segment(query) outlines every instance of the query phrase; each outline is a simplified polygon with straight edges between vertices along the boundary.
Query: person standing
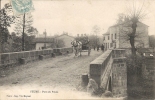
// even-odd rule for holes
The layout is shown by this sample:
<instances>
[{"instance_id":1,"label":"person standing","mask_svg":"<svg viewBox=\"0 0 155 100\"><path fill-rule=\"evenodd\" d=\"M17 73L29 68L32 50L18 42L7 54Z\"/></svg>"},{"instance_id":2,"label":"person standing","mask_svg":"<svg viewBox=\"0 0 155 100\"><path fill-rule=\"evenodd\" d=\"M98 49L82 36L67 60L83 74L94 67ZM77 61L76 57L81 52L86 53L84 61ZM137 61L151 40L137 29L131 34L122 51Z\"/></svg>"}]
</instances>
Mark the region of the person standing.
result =
<instances>
[{"instance_id":1,"label":"person standing","mask_svg":"<svg viewBox=\"0 0 155 100\"><path fill-rule=\"evenodd\" d=\"M104 47L103 43L101 47L102 51L104 51Z\"/></svg>"},{"instance_id":2,"label":"person standing","mask_svg":"<svg viewBox=\"0 0 155 100\"><path fill-rule=\"evenodd\" d=\"M99 45L97 45L97 51L99 51Z\"/></svg>"},{"instance_id":3,"label":"person standing","mask_svg":"<svg viewBox=\"0 0 155 100\"><path fill-rule=\"evenodd\" d=\"M94 51L96 49L95 45L94 47Z\"/></svg>"}]
</instances>

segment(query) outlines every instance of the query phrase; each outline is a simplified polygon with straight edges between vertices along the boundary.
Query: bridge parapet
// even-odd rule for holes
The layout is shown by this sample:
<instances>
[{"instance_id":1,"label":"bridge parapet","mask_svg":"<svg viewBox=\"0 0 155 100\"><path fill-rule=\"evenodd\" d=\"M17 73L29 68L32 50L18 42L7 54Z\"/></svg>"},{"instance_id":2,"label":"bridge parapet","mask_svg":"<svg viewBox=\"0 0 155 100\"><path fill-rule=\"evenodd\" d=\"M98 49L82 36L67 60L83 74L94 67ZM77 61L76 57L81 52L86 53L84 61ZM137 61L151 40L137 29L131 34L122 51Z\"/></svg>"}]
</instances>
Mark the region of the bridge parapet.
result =
<instances>
[{"instance_id":1,"label":"bridge parapet","mask_svg":"<svg viewBox=\"0 0 155 100\"><path fill-rule=\"evenodd\" d=\"M101 78L104 72L105 68L107 65L111 56L112 50L108 50L105 52L100 56L90 63L89 73L91 78L93 78L97 83L99 87L101 84Z\"/></svg>"},{"instance_id":2,"label":"bridge parapet","mask_svg":"<svg viewBox=\"0 0 155 100\"><path fill-rule=\"evenodd\" d=\"M68 53L72 53L73 51L73 49L71 48L54 48L56 49L52 49L38 50L28 51L16 52L4 53L0 54L0 67L5 66L13 65L14 66L20 64L20 62L21 60L25 62L26 64L26 62L30 62L36 60L38 60L41 55L43 58L47 58L51 57L51 54L54 53L59 53L58 55L59 55L61 54L58 52L65 53L68 51Z\"/></svg>"},{"instance_id":3,"label":"bridge parapet","mask_svg":"<svg viewBox=\"0 0 155 100\"><path fill-rule=\"evenodd\" d=\"M100 56L90 63L89 72L90 78L94 79L100 88L104 88L106 90L112 91L113 95L126 96L127 92L127 70L126 63L125 50L123 49L114 49L112 50L108 50L105 52Z\"/></svg>"},{"instance_id":4,"label":"bridge parapet","mask_svg":"<svg viewBox=\"0 0 155 100\"><path fill-rule=\"evenodd\" d=\"M54 48L53 51L55 53L58 55L60 55L66 53L72 53L73 52L73 48L69 48L65 47L67 48Z\"/></svg>"}]
</instances>

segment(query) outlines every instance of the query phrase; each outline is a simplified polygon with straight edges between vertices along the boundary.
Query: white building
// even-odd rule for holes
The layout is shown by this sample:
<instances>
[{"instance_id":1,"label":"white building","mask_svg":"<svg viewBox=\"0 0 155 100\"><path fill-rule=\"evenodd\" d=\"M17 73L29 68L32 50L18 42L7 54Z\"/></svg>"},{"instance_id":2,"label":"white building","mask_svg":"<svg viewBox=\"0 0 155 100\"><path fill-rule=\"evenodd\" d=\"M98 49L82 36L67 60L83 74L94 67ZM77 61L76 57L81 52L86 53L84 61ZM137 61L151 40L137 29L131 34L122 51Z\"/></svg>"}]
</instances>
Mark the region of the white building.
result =
<instances>
[{"instance_id":1,"label":"white building","mask_svg":"<svg viewBox=\"0 0 155 100\"><path fill-rule=\"evenodd\" d=\"M47 48L55 48L68 47L72 47L71 42L72 41L76 38L73 37L68 35L69 34L64 33L64 34L57 36L53 37L49 36L45 37L47 38L43 37L36 37L33 41L33 42L35 45L36 50L40 50L46 47Z\"/></svg>"},{"instance_id":2,"label":"white building","mask_svg":"<svg viewBox=\"0 0 155 100\"><path fill-rule=\"evenodd\" d=\"M129 39L128 34L131 33L131 28L127 26L131 25L131 21L125 21L127 22L122 22L124 23L114 25L108 28L108 31L104 34L103 35L103 41L105 48L105 49L114 48L131 48L130 42ZM149 46L148 28L148 26L140 22L138 22L137 25L136 33L135 42L135 46L138 47L148 48Z\"/></svg>"},{"instance_id":3,"label":"white building","mask_svg":"<svg viewBox=\"0 0 155 100\"><path fill-rule=\"evenodd\" d=\"M35 46L36 50L40 50L44 48L45 48L45 45L47 48L51 48L52 47L52 43L53 45L55 40L53 39L55 38L50 37L49 39L49 37L45 39L45 37L38 37L34 39L33 42L34 44L35 42Z\"/></svg>"}]
</instances>

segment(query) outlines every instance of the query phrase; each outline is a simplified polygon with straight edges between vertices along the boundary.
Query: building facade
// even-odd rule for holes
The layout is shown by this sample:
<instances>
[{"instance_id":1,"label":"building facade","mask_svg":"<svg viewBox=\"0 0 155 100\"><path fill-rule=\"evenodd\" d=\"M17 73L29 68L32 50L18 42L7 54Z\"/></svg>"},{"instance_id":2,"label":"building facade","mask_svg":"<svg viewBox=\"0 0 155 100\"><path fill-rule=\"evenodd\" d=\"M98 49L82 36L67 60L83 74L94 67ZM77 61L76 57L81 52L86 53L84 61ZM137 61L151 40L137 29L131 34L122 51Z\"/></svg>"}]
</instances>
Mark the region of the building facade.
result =
<instances>
[{"instance_id":1,"label":"building facade","mask_svg":"<svg viewBox=\"0 0 155 100\"><path fill-rule=\"evenodd\" d=\"M52 46L52 44L56 43L53 41L55 41L53 37L50 37L49 39L49 37L45 39L44 37L36 37L33 41L33 42L35 45L35 49L37 50L41 50L45 48L51 48Z\"/></svg>"},{"instance_id":2,"label":"building facade","mask_svg":"<svg viewBox=\"0 0 155 100\"><path fill-rule=\"evenodd\" d=\"M108 28L108 31L104 34L103 35L103 41L105 48L105 49L114 48L131 48L130 42L129 40L129 36L128 36L131 32L132 31L131 27L130 27L132 23L131 21L126 21L128 22L122 22L124 23L114 25ZM137 25L136 33L135 42L135 46L138 47L148 48L149 46L149 41L148 30L148 26L140 22L138 22Z\"/></svg>"},{"instance_id":3,"label":"building facade","mask_svg":"<svg viewBox=\"0 0 155 100\"><path fill-rule=\"evenodd\" d=\"M47 36L46 38L44 37L36 37L33 41L33 42L35 45L36 50L40 50L46 48L56 48L67 47L71 47L72 45L71 44L71 40L72 42L75 38L71 36L70 36L66 33L64 33L61 35L53 37Z\"/></svg>"},{"instance_id":4,"label":"building facade","mask_svg":"<svg viewBox=\"0 0 155 100\"><path fill-rule=\"evenodd\" d=\"M75 38L71 36L68 35L68 33L63 33L62 35L58 36L55 38L57 42L58 41L60 40L63 41L63 47L72 47L71 43Z\"/></svg>"}]
</instances>

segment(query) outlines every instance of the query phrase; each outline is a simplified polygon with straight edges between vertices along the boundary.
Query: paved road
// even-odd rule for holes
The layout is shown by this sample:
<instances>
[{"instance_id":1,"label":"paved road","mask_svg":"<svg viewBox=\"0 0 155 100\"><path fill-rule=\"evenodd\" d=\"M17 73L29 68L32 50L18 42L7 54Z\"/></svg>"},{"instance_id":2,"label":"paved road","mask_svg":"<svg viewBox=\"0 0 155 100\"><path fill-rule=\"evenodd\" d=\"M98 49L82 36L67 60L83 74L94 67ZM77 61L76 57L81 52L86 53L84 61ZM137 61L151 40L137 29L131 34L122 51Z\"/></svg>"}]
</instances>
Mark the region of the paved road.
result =
<instances>
[{"instance_id":1,"label":"paved road","mask_svg":"<svg viewBox=\"0 0 155 100\"><path fill-rule=\"evenodd\" d=\"M66 56L58 56L55 58L44 59L43 61L38 61L26 64L27 65L18 66L14 68L9 69L9 71L7 72L5 77L1 77L0 80L0 87L1 89L5 87L6 89L6 87L9 89L15 87L15 88L19 87L24 89L24 87L25 85L27 89L27 86L31 87L37 85L35 86L42 87L51 88L55 89L55 88L72 90L74 91L80 82L80 76L84 73L88 73L89 71L89 65L91 61L92 61L100 55L103 53L100 50L99 52L92 50L90 56L87 55L87 52L82 52L82 56L80 57L75 57L75 59L73 54L70 54Z\"/></svg>"}]
</instances>

